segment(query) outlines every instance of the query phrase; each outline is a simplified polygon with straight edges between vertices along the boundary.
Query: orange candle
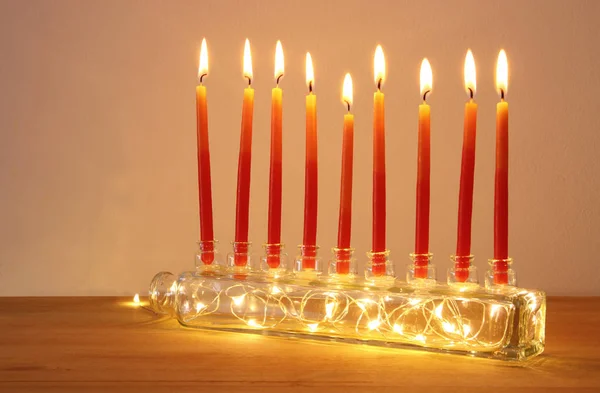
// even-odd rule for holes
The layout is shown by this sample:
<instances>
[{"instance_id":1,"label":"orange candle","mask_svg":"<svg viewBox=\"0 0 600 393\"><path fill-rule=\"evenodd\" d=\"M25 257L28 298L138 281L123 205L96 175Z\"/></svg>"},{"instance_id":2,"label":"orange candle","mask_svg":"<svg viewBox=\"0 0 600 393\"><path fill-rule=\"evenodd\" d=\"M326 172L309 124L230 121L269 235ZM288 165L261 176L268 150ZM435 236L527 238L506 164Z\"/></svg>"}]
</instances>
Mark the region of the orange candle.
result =
<instances>
[{"instance_id":1,"label":"orange candle","mask_svg":"<svg viewBox=\"0 0 600 393\"><path fill-rule=\"evenodd\" d=\"M206 87L202 85L203 79L208 73L208 59L206 41L207 40L203 39L201 49L198 75L199 83L196 89L197 138L198 177L199 195L200 235L200 240L204 242L209 242L214 241L213 226L211 181L210 160L208 130L207 105L207 98ZM207 245L202 249L208 252L202 252L202 261L208 265L212 263L214 259L214 253L211 252L213 247L212 243Z\"/></svg>"},{"instance_id":2,"label":"orange candle","mask_svg":"<svg viewBox=\"0 0 600 393\"><path fill-rule=\"evenodd\" d=\"M344 78L342 99L347 107L348 112L344 117L342 151L342 163L339 216L337 248L341 250L349 249L351 244L352 193L353 171L353 147L354 125L354 117L350 112L353 99L352 79L349 73ZM350 256L350 252L341 251L337 256L336 272L339 274L348 274L350 266L349 260Z\"/></svg>"},{"instance_id":3,"label":"orange candle","mask_svg":"<svg viewBox=\"0 0 600 393\"><path fill-rule=\"evenodd\" d=\"M378 253L386 250L386 180L385 157L385 117L384 94L380 91L385 77L385 60L382 48L378 44L374 58L374 73L377 90L374 96L373 144L373 217L372 240L372 252ZM377 254L377 259L373 260L372 271L374 275L384 275L386 270L384 257L380 261Z\"/></svg>"},{"instance_id":4,"label":"orange candle","mask_svg":"<svg viewBox=\"0 0 600 393\"><path fill-rule=\"evenodd\" d=\"M281 239L281 219L282 197L282 91L279 87L279 82L284 73L284 60L282 46L279 40L276 46L275 71L275 77L277 85L272 91L271 120L271 144L270 167L269 198L268 221L268 247L267 254L271 256L267 260L268 265L272 268L279 267L280 261L279 255Z\"/></svg>"},{"instance_id":5,"label":"orange candle","mask_svg":"<svg viewBox=\"0 0 600 393\"><path fill-rule=\"evenodd\" d=\"M477 105L473 100L476 88L476 75L474 58L470 49L466 56L464 69L465 87L470 98L465 107L464 130L460 183L458 216L457 247L455 265L457 281L462 282L466 281L468 277L468 272L466 269L470 267L472 210L474 179L476 136Z\"/></svg>"},{"instance_id":6,"label":"orange candle","mask_svg":"<svg viewBox=\"0 0 600 393\"><path fill-rule=\"evenodd\" d=\"M244 89L241 126L240 145L238 165L237 194L236 207L235 242L238 243L234 257L234 263L238 266L245 266L247 263L247 248L248 236L250 191L251 169L251 156L252 140L253 120L254 90L251 86L252 76L252 64L249 40L246 38L244 51L243 70L244 77L248 79L248 87Z\"/></svg>"},{"instance_id":7,"label":"orange candle","mask_svg":"<svg viewBox=\"0 0 600 393\"><path fill-rule=\"evenodd\" d=\"M494 269L494 280L495 284L508 284L508 263L505 261L508 257L508 163L509 138L508 131L508 104L505 100L505 95L507 90L508 78L508 70L507 59L505 51L501 50L498 57L496 72L496 84L501 100L497 105L496 138L496 157L495 180L494 239L494 259L499 260L505 260L495 264Z\"/></svg>"},{"instance_id":8,"label":"orange candle","mask_svg":"<svg viewBox=\"0 0 600 393\"><path fill-rule=\"evenodd\" d=\"M420 91L423 98L423 104L419 105L418 150L416 200L415 259L415 267L414 274L415 278L427 278L427 271L429 247L430 188L430 107L426 102L427 94L432 90L432 72L431 67L427 59L423 59L420 72Z\"/></svg>"},{"instance_id":9,"label":"orange candle","mask_svg":"<svg viewBox=\"0 0 600 393\"><path fill-rule=\"evenodd\" d=\"M309 257L316 257L316 251L317 216L318 204L318 156L316 96L313 92L314 84L314 74L312 60L310 53L306 54L306 81L309 92L306 98L306 147L305 170L305 189L304 212L304 232L303 236L304 256ZM315 269L315 258L306 258L303 263L304 268Z\"/></svg>"}]
</instances>

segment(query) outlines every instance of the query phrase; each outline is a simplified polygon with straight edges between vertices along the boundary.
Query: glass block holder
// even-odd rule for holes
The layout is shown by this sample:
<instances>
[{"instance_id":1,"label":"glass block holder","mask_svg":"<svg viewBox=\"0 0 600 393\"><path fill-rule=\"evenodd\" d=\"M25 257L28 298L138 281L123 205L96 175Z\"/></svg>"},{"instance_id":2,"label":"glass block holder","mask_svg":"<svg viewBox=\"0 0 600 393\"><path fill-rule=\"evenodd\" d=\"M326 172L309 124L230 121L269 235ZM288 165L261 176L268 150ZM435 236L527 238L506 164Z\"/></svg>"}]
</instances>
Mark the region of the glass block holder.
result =
<instances>
[{"instance_id":1,"label":"glass block holder","mask_svg":"<svg viewBox=\"0 0 600 393\"><path fill-rule=\"evenodd\" d=\"M150 305L157 313L174 315L184 327L330 341L439 352L506 360L525 360L543 352L545 340L546 298L544 291L523 289L510 284L478 286L470 255L458 277L454 268L450 269L447 283L439 283L430 274L425 278L414 279L409 266L408 283L394 278L393 264L388 260L389 251L368 254L369 258L364 276L358 275L352 249L334 249L328 270L315 261L315 273L307 279L304 265L289 270L282 244L264 246L265 250L260 266L246 266L242 275L237 266L231 263L219 270L198 270L183 273L177 277L167 272L158 273L150 284Z\"/></svg>"}]
</instances>

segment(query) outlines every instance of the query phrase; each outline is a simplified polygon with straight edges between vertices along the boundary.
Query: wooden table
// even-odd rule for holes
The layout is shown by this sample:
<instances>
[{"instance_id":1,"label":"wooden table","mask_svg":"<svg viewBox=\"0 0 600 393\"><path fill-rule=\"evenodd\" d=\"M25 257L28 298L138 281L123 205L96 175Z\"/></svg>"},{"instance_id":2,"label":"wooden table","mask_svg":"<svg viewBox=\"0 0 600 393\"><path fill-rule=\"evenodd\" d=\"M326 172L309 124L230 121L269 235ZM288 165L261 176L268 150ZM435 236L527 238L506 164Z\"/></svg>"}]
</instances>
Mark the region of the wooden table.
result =
<instances>
[{"instance_id":1,"label":"wooden table","mask_svg":"<svg viewBox=\"0 0 600 393\"><path fill-rule=\"evenodd\" d=\"M304 341L222 332L199 331L181 328L174 319L160 318L122 298L78 298L0 298L0 392L128 392L132 391L159 392L317 392L329 393L358 391L421 392L433 393L442 391L471 392L516 391L539 392L565 391L570 392L600 392L600 298L550 298L548 302L547 345L544 354L526 363L514 363L450 355L342 344Z\"/></svg>"}]
</instances>

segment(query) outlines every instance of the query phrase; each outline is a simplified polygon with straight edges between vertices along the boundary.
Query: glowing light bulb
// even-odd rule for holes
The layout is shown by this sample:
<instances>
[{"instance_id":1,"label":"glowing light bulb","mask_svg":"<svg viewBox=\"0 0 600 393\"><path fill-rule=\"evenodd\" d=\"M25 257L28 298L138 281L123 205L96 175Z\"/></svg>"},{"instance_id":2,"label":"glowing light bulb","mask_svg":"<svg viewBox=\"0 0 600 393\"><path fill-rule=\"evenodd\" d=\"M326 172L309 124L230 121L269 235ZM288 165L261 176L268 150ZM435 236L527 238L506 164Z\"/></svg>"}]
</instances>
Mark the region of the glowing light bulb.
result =
<instances>
[{"instance_id":1,"label":"glowing light bulb","mask_svg":"<svg viewBox=\"0 0 600 393\"><path fill-rule=\"evenodd\" d=\"M415 336L415 340L419 341L424 343L426 341L426 337L422 334L418 334Z\"/></svg>"},{"instance_id":2,"label":"glowing light bulb","mask_svg":"<svg viewBox=\"0 0 600 393\"><path fill-rule=\"evenodd\" d=\"M197 302L195 307L197 312L199 312L207 307L204 303L201 302Z\"/></svg>"},{"instance_id":3,"label":"glowing light bulb","mask_svg":"<svg viewBox=\"0 0 600 393\"><path fill-rule=\"evenodd\" d=\"M412 298L409 300L409 304L414 305L415 305L419 304L421 300L417 298Z\"/></svg>"},{"instance_id":4,"label":"glowing light bulb","mask_svg":"<svg viewBox=\"0 0 600 393\"><path fill-rule=\"evenodd\" d=\"M259 328L257 327L262 327L255 319L251 319L247 321L248 326L254 327Z\"/></svg>"},{"instance_id":5,"label":"glowing light bulb","mask_svg":"<svg viewBox=\"0 0 600 393\"><path fill-rule=\"evenodd\" d=\"M445 321L442 324L444 331L448 332L449 333L455 333L456 329L455 325L454 325L450 323Z\"/></svg>"},{"instance_id":6,"label":"glowing light bulb","mask_svg":"<svg viewBox=\"0 0 600 393\"><path fill-rule=\"evenodd\" d=\"M307 326L310 332L314 332L318 330L319 323L318 325L318 323L314 323L312 324L308 324Z\"/></svg>"},{"instance_id":7,"label":"glowing light bulb","mask_svg":"<svg viewBox=\"0 0 600 393\"><path fill-rule=\"evenodd\" d=\"M273 286L271 289L271 294L275 295L276 294L282 293L281 289L277 286Z\"/></svg>"},{"instance_id":8,"label":"glowing light bulb","mask_svg":"<svg viewBox=\"0 0 600 393\"><path fill-rule=\"evenodd\" d=\"M232 296L232 300L234 304L234 305L238 306L242 304L243 304L246 294L245 294L237 296L233 297Z\"/></svg>"},{"instance_id":9,"label":"glowing light bulb","mask_svg":"<svg viewBox=\"0 0 600 393\"><path fill-rule=\"evenodd\" d=\"M463 327L463 334L465 338L471 331L471 329L469 325L464 324Z\"/></svg>"},{"instance_id":10,"label":"glowing light bulb","mask_svg":"<svg viewBox=\"0 0 600 393\"><path fill-rule=\"evenodd\" d=\"M381 324L381 321L378 319L371 321L367 324L368 329L370 330L374 330L378 328Z\"/></svg>"},{"instance_id":11,"label":"glowing light bulb","mask_svg":"<svg viewBox=\"0 0 600 393\"><path fill-rule=\"evenodd\" d=\"M398 334L402 335L403 333L403 327L402 325L394 324L393 327L393 331L397 333Z\"/></svg>"},{"instance_id":12,"label":"glowing light bulb","mask_svg":"<svg viewBox=\"0 0 600 393\"><path fill-rule=\"evenodd\" d=\"M336 305L335 302L327 302L325 306L326 315L325 316L326 319L330 319L332 318L334 309Z\"/></svg>"},{"instance_id":13,"label":"glowing light bulb","mask_svg":"<svg viewBox=\"0 0 600 393\"><path fill-rule=\"evenodd\" d=\"M439 305L438 305L435 310L435 315L439 318L441 319L442 317L443 307L443 303Z\"/></svg>"},{"instance_id":14,"label":"glowing light bulb","mask_svg":"<svg viewBox=\"0 0 600 393\"><path fill-rule=\"evenodd\" d=\"M133 301L135 305L139 305L140 303L140 298L138 293L136 293L133 298Z\"/></svg>"},{"instance_id":15,"label":"glowing light bulb","mask_svg":"<svg viewBox=\"0 0 600 393\"><path fill-rule=\"evenodd\" d=\"M490 313L490 317L494 317L497 314L498 310L502 307L499 305L495 304L491 306Z\"/></svg>"}]
</instances>

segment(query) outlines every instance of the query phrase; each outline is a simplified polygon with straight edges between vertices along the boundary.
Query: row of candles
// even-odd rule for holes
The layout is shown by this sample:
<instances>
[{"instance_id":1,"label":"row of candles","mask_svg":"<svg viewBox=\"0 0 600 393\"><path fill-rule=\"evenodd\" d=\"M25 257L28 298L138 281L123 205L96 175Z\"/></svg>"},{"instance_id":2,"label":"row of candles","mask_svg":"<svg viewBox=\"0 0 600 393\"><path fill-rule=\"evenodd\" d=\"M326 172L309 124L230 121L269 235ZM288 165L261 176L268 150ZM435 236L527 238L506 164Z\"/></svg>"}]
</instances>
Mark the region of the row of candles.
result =
<instances>
[{"instance_id":1,"label":"row of candles","mask_svg":"<svg viewBox=\"0 0 600 393\"><path fill-rule=\"evenodd\" d=\"M476 72L474 58L470 49L465 57L464 74L465 88L469 97L465 106L464 129L459 199L457 241L455 264L456 282L468 281L471 261L471 230L476 139L477 105L474 100L476 88ZM507 54L501 49L498 59L496 73L496 85L500 98L497 108L497 120L494 231L494 284L507 284L509 263L508 250L508 105L505 100L508 78ZM385 155L385 103L382 88L386 75L386 66L382 46L377 46L374 57L374 80L375 84L373 130L373 213L371 262L372 274L378 276L386 275L386 178ZM418 161L416 193L416 220L414 262L414 278L427 278L429 259L430 165L430 107L427 103L427 96L432 90L432 69L427 59L422 60L420 75L420 93L423 101L418 110ZM277 85L272 89L271 114L271 140L267 251L267 262L272 269L279 266L281 246L282 167L282 90L279 85L284 73L284 57L281 42L277 41L274 77ZM245 40L243 74L249 85L244 89L238 169L235 233L235 264L242 267L247 263L252 133L254 94L252 83L252 63L249 40ZM306 144L303 252L305 269L315 269L317 218L318 173L317 156L317 108L312 59L308 52L306 58L306 80L308 91L306 98ZM206 40L202 40L197 89L198 182L199 186L200 234L201 242L212 245L214 240L207 112L207 89L203 84L208 72L208 58ZM353 96L351 75L346 73L343 85L342 100L347 109L343 124L342 163L338 235L337 273L348 273L351 239L354 117L351 111ZM213 253L203 253L203 262L210 265Z\"/></svg>"}]
</instances>

